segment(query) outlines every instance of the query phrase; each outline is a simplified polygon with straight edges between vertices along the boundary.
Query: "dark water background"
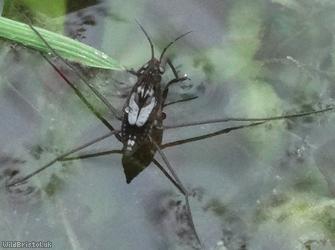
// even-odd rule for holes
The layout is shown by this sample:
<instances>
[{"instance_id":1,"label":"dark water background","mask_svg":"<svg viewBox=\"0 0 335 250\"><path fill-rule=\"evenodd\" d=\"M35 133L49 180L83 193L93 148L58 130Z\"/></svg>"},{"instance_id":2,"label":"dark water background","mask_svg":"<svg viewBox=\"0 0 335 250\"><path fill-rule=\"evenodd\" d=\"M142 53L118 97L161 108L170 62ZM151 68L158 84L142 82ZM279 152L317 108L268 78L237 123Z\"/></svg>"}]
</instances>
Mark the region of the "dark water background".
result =
<instances>
[{"instance_id":1,"label":"dark water background","mask_svg":"<svg viewBox=\"0 0 335 250\"><path fill-rule=\"evenodd\" d=\"M150 58L149 46L134 20L138 20L145 27L156 45L157 53L171 40L189 30L193 31L170 50L169 55L180 72L189 74L191 81L171 89L170 99L199 95L197 100L167 108L166 125L227 116L260 117L317 109L334 103L334 22L335 4L331 1L284 1L279 0L267 1L197 1L193 0L165 1L107 1L68 1L66 5L67 15L49 17L44 13L36 16L48 22L39 25L56 30L100 49L130 68L137 68ZM205 140L167 149L165 153L184 184L193 194L191 205L195 223L201 238L208 249L334 249L335 233L334 113L329 113L302 119L274 122L255 128L242 130ZM52 241L54 249L193 249L195 244L182 212L183 198L166 178L154 167L150 166L129 185L126 184L119 154L64 164L59 163L35 177L19 189L7 191L3 187L0 196L0 240L35 240ZM62 152L107 132L37 52L2 40L0 52L0 148L1 152L0 165L2 186L7 176L28 174ZM115 105L121 108L127 91L135 79L123 72L113 72L85 69L92 82ZM231 123L169 130L163 135L166 142L206 133L237 124ZM121 149L121 144L110 138L90 149ZM80 83L74 74L64 69L73 80ZM172 77L168 72L164 81ZM117 121L113 121L116 127L121 126Z\"/></svg>"}]
</instances>

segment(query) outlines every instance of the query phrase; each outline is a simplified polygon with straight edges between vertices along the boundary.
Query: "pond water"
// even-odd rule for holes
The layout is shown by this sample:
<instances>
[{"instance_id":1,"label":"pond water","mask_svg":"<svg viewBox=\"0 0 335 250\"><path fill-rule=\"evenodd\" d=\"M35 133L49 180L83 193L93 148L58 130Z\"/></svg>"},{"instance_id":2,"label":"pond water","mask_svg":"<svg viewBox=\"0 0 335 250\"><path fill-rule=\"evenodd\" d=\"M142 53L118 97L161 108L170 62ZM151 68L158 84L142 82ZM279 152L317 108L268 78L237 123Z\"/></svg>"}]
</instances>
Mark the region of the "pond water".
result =
<instances>
[{"instance_id":1,"label":"pond water","mask_svg":"<svg viewBox=\"0 0 335 250\"><path fill-rule=\"evenodd\" d=\"M180 73L187 73L191 80L171 88L169 95L171 101L184 97L199 96L195 100L166 107L166 125L225 117L264 117L324 108L328 105L333 105L335 72L333 60L335 5L330 1L246 1L187 0L171 1L106 1L86 1L81 5L69 4L67 16L50 18L49 25L65 20L64 32L106 53L130 68L138 68L150 58L150 46L134 20L143 25L156 45L156 54L160 53L166 44L182 33L194 31L173 46L168 53ZM0 58L0 146L0 191L1 240L30 241L50 241L55 249L199 249L185 217L183 196L155 166L151 165L128 185L125 180L120 155L112 155L78 161L58 163L30 179L27 183L9 190L5 188L6 180L30 173L63 152L109 132L82 103L73 92L37 52L8 41L1 41ZM190 203L196 228L206 249L286 249L335 249L335 196L334 113L329 112L303 118L277 121L178 146L167 148L164 152L185 186L191 193ZM124 72L112 72L83 68L87 77L117 108L122 109L126 94L136 79ZM232 123L207 125L167 130L164 134L164 143L204 134L240 124ZM84 151L121 149L122 145L112 137ZM83 85L75 74L55 59L56 64L78 85ZM120 122L105 114L116 128L120 128ZM102 104L91 98L97 109L104 109ZM167 82L173 75L168 71L162 81Z\"/></svg>"}]
</instances>

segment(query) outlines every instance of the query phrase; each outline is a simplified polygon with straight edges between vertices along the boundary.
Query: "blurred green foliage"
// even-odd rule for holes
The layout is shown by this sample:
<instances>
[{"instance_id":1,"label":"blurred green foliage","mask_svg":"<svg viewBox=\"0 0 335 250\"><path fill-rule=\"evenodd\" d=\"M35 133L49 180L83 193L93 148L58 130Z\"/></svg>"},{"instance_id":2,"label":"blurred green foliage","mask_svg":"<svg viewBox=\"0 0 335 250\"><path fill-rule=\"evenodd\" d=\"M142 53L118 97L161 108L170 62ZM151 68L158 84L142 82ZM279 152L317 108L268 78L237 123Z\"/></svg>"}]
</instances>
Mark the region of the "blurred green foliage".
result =
<instances>
[{"instance_id":1,"label":"blurred green foliage","mask_svg":"<svg viewBox=\"0 0 335 250\"><path fill-rule=\"evenodd\" d=\"M51 1L47 4L43 1L35 0L5 0L3 9L2 16L26 23L28 17L33 24L37 24L41 27L46 27L50 30L61 33L63 32L65 17L67 10L66 8L67 0L63 0ZM57 22L55 22L55 18L57 18Z\"/></svg>"}]
</instances>

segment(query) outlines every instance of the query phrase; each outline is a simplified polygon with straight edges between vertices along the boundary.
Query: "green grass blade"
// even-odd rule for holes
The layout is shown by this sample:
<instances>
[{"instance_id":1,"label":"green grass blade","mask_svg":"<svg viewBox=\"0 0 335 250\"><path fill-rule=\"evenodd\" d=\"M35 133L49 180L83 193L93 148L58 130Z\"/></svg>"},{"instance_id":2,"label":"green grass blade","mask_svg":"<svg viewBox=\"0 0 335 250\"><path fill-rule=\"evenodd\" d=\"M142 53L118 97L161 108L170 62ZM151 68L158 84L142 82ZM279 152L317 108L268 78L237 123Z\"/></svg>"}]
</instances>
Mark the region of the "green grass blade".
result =
<instances>
[{"instance_id":1,"label":"green grass blade","mask_svg":"<svg viewBox=\"0 0 335 250\"><path fill-rule=\"evenodd\" d=\"M124 70L123 66L115 60L104 53L92 47L72 39L56 33L48 31L44 29L35 27L50 45L53 48L63 57L68 60L80 63L89 66L99 68L115 70ZM16 42L43 52L50 52L47 47L28 25L20 22L14 21L8 18L0 17L0 37Z\"/></svg>"}]
</instances>

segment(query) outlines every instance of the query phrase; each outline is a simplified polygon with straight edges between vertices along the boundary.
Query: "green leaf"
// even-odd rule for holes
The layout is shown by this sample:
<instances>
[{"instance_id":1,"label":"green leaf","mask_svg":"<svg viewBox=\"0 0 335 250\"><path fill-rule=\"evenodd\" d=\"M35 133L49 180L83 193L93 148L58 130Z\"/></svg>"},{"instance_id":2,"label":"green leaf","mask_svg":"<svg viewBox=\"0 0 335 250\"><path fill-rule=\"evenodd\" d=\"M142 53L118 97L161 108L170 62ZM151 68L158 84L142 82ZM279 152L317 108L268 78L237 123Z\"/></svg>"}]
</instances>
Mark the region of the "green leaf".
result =
<instances>
[{"instance_id":1,"label":"green leaf","mask_svg":"<svg viewBox=\"0 0 335 250\"><path fill-rule=\"evenodd\" d=\"M66 59L89 66L99 68L117 70L124 70L123 66L115 60L104 53L87 45L62 35L39 28L35 27L50 45L54 49L62 56ZM34 32L30 27L26 24L2 17L0 17L0 37L16 42L43 52L49 52L49 48L44 43Z\"/></svg>"},{"instance_id":2,"label":"green leaf","mask_svg":"<svg viewBox=\"0 0 335 250\"><path fill-rule=\"evenodd\" d=\"M42 28L46 28L51 31L63 34L65 18L67 11L67 0L63 0L53 1L46 5L43 1L35 0L4 0L4 6L3 11L1 16L14 20L19 21L25 23L29 20L29 22Z\"/></svg>"},{"instance_id":3,"label":"green leaf","mask_svg":"<svg viewBox=\"0 0 335 250\"><path fill-rule=\"evenodd\" d=\"M38 0L5 0L4 3L4 11L3 15L7 17L12 16L10 17L18 16L18 17L23 14L19 12L25 11L28 12L31 10L35 12L39 12L50 17L57 17L62 16L66 14L66 9L67 1L65 0L51 1L46 4L42 1Z\"/></svg>"}]
</instances>

